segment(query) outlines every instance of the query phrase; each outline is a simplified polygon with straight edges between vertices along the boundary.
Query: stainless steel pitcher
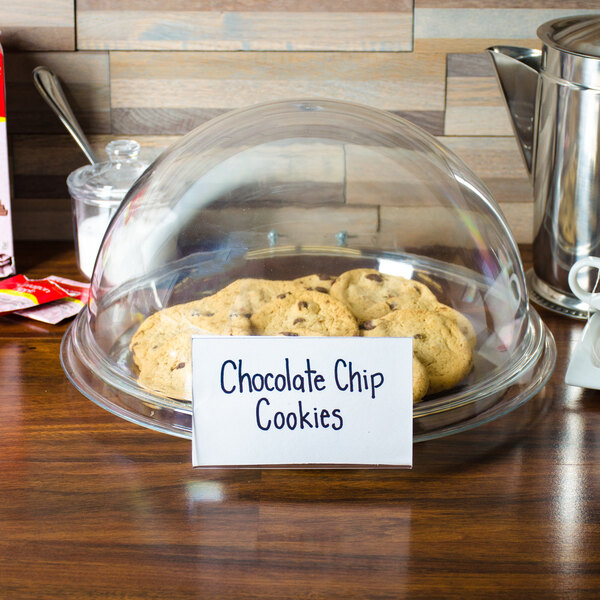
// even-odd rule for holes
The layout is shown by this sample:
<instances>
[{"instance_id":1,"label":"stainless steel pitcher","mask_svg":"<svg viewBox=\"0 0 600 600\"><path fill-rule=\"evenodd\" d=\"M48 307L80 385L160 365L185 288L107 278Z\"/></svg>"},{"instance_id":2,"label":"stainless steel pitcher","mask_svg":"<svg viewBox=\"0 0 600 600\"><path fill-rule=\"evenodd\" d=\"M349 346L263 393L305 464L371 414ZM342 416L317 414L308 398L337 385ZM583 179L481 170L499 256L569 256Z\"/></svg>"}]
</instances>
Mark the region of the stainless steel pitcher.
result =
<instances>
[{"instance_id":1,"label":"stainless steel pitcher","mask_svg":"<svg viewBox=\"0 0 600 600\"><path fill-rule=\"evenodd\" d=\"M600 256L600 14L592 16L574 16L552 20L540 26L536 33L543 43L542 50L503 46L489 47L498 78L533 185L535 208L534 216L533 271L527 274L532 299L559 312L579 317L586 314L586 307L571 293L568 283L569 270L578 259L591 255ZM590 291L597 282L589 270L580 275L579 284Z\"/></svg>"}]
</instances>

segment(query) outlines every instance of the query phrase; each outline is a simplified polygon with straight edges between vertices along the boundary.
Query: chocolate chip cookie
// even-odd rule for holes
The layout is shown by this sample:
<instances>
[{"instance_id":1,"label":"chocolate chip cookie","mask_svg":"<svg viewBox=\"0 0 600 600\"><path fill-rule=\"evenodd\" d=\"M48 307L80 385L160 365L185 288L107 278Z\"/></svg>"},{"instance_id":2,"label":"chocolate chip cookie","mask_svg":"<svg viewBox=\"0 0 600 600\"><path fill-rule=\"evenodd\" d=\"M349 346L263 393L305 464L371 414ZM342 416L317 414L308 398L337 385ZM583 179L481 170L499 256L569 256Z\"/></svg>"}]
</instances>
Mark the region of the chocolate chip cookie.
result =
<instances>
[{"instance_id":1,"label":"chocolate chip cookie","mask_svg":"<svg viewBox=\"0 0 600 600\"><path fill-rule=\"evenodd\" d=\"M426 297L416 298L410 295L391 297L384 302L385 306L378 307L377 310L382 316L394 310L414 309L431 310L440 314L454 321L465 336L471 348L474 348L476 344L476 334L472 324L462 313L436 300L432 301Z\"/></svg>"},{"instance_id":2,"label":"chocolate chip cookie","mask_svg":"<svg viewBox=\"0 0 600 600\"><path fill-rule=\"evenodd\" d=\"M301 285L306 289L310 291L317 291L323 293L329 293L331 289L332 285L336 278L334 276L323 274L313 274L294 279L293 281Z\"/></svg>"},{"instance_id":3,"label":"chocolate chip cookie","mask_svg":"<svg viewBox=\"0 0 600 600\"><path fill-rule=\"evenodd\" d=\"M413 364L412 376L413 402L416 403L422 400L429 390L429 377L426 368L417 357L413 355L412 365Z\"/></svg>"},{"instance_id":4,"label":"chocolate chip cookie","mask_svg":"<svg viewBox=\"0 0 600 600\"><path fill-rule=\"evenodd\" d=\"M398 276L381 273L373 269L355 269L346 272L337 277L330 290L330 295L347 305L359 322L381 317L392 310L386 304L386 300L399 296L432 303L438 300L428 287L418 282Z\"/></svg>"},{"instance_id":5,"label":"chocolate chip cookie","mask_svg":"<svg viewBox=\"0 0 600 600\"><path fill-rule=\"evenodd\" d=\"M164 393L171 397L183 400L191 400L192 392L191 345L191 334L180 333L151 348L139 361L139 373L138 380L141 385L155 391Z\"/></svg>"},{"instance_id":6,"label":"chocolate chip cookie","mask_svg":"<svg viewBox=\"0 0 600 600\"><path fill-rule=\"evenodd\" d=\"M251 320L255 333L259 335L287 335L342 336L353 336L358 335L358 323L348 308L342 303L328 295L316 291L304 290L298 294L290 294L276 298L258 310Z\"/></svg>"},{"instance_id":7,"label":"chocolate chip cookie","mask_svg":"<svg viewBox=\"0 0 600 600\"><path fill-rule=\"evenodd\" d=\"M383 317L364 322L361 326L363 337L412 337L414 354L424 366L429 377L429 393L435 393L449 389L455 386L465 378L473 367L473 355L469 343L455 322L443 315L432 311L417 309L394 310Z\"/></svg>"}]
</instances>

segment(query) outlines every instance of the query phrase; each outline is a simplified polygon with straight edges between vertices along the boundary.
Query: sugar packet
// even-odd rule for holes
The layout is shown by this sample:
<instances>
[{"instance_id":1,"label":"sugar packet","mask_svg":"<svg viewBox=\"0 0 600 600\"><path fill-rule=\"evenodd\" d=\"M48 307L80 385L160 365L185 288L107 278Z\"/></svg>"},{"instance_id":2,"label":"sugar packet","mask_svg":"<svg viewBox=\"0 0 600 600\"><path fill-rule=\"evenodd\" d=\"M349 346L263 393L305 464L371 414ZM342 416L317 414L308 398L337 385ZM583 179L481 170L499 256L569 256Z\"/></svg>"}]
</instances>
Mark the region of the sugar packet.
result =
<instances>
[{"instance_id":1,"label":"sugar packet","mask_svg":"<svg viewBox=\"0 0 600 600\"><path fill-rule=\"evenodd\" d=\"M0 314L11 312L35 306L63 298L70 295L59 284L47 278L46 279L34 280L22 275L17 275L0 281Z\"/></svg>"},{"instance_id":2,"label":"sugar packet","mask_svg":"<svg viewBox=\"0 0 600 600\"><path fill-rule=\"evenodd\" d=\"M60 299L27 309L16 311L20 316L50 324L56 324L79 313L79 312L87 302L89 295L89 284L82 283L67 279L55 276L48 276L48 280L58 284L69 295Z\"/></svg>"},{"instance_id":3,"label":"sugar packet","mask_svg":"<svg viewBox=\"0 0 600 600\"><path fill-rule=\"evenodd\" d=\"M89 285L64 278L53 276L37 280L31 279L23 275L16 276L0 281L0 315L10 313L53 324L57 323L78 313L87 301L89 293Z\"/></svg>"}]
</instances>

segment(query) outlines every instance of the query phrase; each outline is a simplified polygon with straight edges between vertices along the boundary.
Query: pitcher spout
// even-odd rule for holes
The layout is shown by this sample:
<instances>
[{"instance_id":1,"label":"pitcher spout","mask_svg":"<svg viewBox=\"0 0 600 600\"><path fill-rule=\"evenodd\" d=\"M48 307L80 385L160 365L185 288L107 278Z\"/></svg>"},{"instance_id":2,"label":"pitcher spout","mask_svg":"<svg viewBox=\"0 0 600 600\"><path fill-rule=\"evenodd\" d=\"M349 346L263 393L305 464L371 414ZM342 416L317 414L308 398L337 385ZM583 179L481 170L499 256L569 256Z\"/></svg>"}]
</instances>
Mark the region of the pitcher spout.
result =
<instances>
[{"instance_id":1,"label":"pitcher spout","mask_svg":"<svg viewBox=\"0 0 600 600\"><path fill-rule=\"evenodd\" d=\"M487 49L492 58L499 84L509 111L513 128L529 173L532 174L534 134L534 124L537 88L542 54L540 50L526 48L505 46L494 46Z\"/></svg>"}]
</instances>

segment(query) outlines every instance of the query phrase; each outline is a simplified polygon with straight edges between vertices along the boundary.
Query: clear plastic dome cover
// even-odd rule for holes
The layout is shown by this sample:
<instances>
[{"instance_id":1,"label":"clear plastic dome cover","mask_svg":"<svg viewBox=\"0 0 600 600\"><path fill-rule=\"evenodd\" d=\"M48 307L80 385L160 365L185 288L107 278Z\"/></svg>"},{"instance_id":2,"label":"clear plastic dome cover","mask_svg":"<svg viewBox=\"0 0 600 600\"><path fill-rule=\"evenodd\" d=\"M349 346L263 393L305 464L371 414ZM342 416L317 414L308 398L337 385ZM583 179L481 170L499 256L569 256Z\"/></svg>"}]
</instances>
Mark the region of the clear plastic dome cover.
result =
<instances>
[{"instance_id":1,"label":"clear plastic dome cover","mask_svg":"<svg viewBox=\"0 0 600 600\"><path fill-rule=\"evenodd\" d=\"M239 279L291 280L317 273L333 278L353 269L368 269L422 283L444 304L467 318L474 336L472 370L456 387L426 396L414 408L414 431L416 441L444 435L488 421L517 407L538 392L552 372L556 355L552 337L528 301L523 269L516 244L502 213L481 181L453 154L420 128L391 114L363 106L328 100L276 101L222 115L188 134L156 160L132 187L107 230L93 273L90 301L64 337L61 359L67 375L80 391L105 408L136 423L185 437L190 435L191 410L189 386L181 394L143 384L131 355L131 340L145 318L164 309L211 296Z\"/></svg>"}]
</instances>

